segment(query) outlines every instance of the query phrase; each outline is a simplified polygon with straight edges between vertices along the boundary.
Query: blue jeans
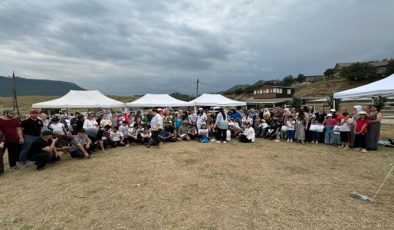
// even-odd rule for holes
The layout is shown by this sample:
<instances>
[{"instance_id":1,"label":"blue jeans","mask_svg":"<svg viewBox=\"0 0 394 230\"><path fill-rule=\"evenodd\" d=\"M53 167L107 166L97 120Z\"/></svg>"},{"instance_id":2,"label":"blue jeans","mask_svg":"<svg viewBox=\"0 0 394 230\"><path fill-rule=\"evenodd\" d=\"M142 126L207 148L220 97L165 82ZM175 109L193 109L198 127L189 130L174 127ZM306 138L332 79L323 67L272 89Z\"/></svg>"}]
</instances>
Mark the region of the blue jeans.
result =
<instances>
[{"instance_id":1,"label":"blue jeans","mask_svg":"<svg viewBox=\"0 0 394 230\"><path fill-rule=\"evenodd\" d=\"M326 129L324 143L327 144L332 144L333 142L333 131L327 131Z\"/></svg>"},{"instance_id":2,"label":"blue jeans","mask_svg":"<svg viewBox=\"0 0 394 230\"><path fill-rule=\"evenodd\" d=\"M28 159L30 149L33 142L39 138L39 136L24 135L24 141L20 155L20 162L25 164Z\"/></svg>"}]
</instances>

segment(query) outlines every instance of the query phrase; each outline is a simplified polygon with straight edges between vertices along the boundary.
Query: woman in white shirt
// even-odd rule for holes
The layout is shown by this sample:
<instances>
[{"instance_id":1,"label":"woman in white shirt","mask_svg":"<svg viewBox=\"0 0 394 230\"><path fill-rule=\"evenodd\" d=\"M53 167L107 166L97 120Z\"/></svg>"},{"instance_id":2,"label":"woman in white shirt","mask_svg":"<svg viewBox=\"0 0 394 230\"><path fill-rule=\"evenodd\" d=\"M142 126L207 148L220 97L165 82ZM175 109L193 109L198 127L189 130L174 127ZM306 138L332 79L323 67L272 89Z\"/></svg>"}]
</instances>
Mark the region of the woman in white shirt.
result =
<instances>
[{"instance_id":1,"label":"woman in white shirt","mask_svg":"<svg viewBox=\"0 0 394 230\"><path fill-rule=\"evenodd\" d=\"M67 132L66 131L64 124L59 121L61 120L57 117L55 117L52 119L52 123L50 124L49 129L51 129L53 133L58 135L61 136L66 135Z\"/></svg>"},{"instance_id":2,"label":"woman in white shirt","mask_svg":"<svg viewBox=\"0 0 394 230\"><path fill-rule=\"evenodd\" d=\"M83 129L84 129L97 128L98 124L96 120L95 119L95 115L93 114L89 114L87 119L84 121L83 125Z\"/></svg>"},{"instance_id":3,"label":"woman in white shirt","mask_svg":"<svg viewBox=\"0 0 394 230\"><path fill-rule=\"evenodd\" d=\"M254 142L255 140L255 132L253 128L250 123L245 123L245 129L241 135L240 136L240 142L247 143Z\"/></svg>"}]
</instances>

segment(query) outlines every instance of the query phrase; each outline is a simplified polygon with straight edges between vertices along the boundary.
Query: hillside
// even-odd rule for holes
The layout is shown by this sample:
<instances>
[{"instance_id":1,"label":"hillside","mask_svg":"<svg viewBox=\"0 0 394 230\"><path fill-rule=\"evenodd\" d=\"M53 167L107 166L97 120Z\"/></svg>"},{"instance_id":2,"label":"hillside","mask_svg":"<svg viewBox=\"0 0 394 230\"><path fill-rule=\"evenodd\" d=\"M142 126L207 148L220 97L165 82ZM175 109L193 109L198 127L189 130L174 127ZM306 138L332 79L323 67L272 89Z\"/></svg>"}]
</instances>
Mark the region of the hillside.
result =
<instances>
[{"instance_id":1,"label":"hillside","mask_svg":"<svg viewBox=\"0 0 394 230\"><path fill-rule=\"evenodd\" d=\"M16 80L16 90L18 96L33 95L48 96L58 96L63 95L70 90L85 90L74 83L69 82L48 80L34 79L29 79L17 77ZM0 96L4 96L6 97L12 95L12 84L13 86L12 78L0 76Z\"/></svg>"},{"instance_id":2,"label":"hillside","mask_svg":"<svg viewBox=\"0 0 394 230\"><path fill-rule=\"evenodd\" d=\"M300 97L325 97L329 95L333 92L343 91L344 90L360 86L369 83L365 81L360 82L350 81L346 79L339 79L335 78L333 79L323 80L314 82L306 86L295 87L295 96Z\"/></svg>"}]
</instances>

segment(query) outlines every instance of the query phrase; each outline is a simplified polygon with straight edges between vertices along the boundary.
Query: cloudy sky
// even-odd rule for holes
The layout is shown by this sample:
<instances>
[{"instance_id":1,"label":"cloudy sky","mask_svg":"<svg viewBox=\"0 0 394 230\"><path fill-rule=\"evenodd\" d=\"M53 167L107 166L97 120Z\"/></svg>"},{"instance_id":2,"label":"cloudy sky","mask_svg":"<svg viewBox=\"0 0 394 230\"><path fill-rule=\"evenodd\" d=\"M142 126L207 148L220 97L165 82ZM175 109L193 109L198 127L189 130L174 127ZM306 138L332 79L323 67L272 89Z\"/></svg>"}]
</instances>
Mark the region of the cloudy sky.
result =
<instances>
[{"instance_id":1,"label":"cloudy sky","mask_svg":"<svg viewBox=\"0 0 394 230\"><path fill-rule=\"evenodd\" d=\"M129 95L150 93L165 93L178 92L194 94L196 78L200 78L200 92L217 92L238 84L253 83L261 79L278 79L290 74L322 74L325 69L332 67L338 62L377 60L394 57L394 13L394 0L371 1L355 0L217 0L205 1L143 0L64 0L58 1L36 0L0 0L0 75L7 76L14 70L21 77L72 81L87 89L98 89L108 94Z\"/></svg>"}]
</instances>

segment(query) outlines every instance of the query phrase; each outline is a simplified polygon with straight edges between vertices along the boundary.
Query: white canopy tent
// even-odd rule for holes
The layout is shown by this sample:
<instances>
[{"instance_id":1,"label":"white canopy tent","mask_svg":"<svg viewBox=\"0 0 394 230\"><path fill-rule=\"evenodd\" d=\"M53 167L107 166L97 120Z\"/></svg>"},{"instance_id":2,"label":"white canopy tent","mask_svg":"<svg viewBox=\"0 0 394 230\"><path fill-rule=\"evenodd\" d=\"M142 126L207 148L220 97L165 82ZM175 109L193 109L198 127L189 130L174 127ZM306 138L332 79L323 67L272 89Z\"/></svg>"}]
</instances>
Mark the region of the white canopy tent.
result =
<instances>
[{"instance_id":1,"label":"white canopy tent","mask_svg":"<svg viewBox=\"0 0 394 230\"><path fill-rule=\"evenodd\" d=\"M335 93L334 94L334 98L342 99L345 98L354 98L367 97L386 96L390 96L394 95L394 74L391 75L378 81L365 85L351 89Z\"/></svg>"},{"instance_id":2,"label":"white canopy tent","mask_svg":"<svg viewBox=\"0 0 394 230\"><path fill-rule=\"evenodd\" d=\"M145 94L144 96L132 102L125 103L127 107L182 107L191 106L188 102L182 101L174 98L167 94Z\"/></svg>"},{"instance_id":3,"label":"white canopy tent","mask_svg":"<svg viewBox=\"0 0 394 230\"><path fill-rule=\"evenodd\" d=\"M36 103L31 106L34 108L57 109L83 108L105 108L120 107L124 107L125 105L124 103L110 98L106 96L100 92L96 90L88 91L70 90L67 94L57 99L39 103Z\"/></svg>"},{"instance_id":4,"label":"white canopy tent","mask_svg":"<svg viewBox=\"0 0 394 230\"><path fill-rule=\"evenodd\" d=\"M191 106L219 106L217 107L224 106L246 106L246 102L243 102L230 99L219 94L202 94L202 95L195 99L189 102Z\"/></svg>"}]
</instances>

